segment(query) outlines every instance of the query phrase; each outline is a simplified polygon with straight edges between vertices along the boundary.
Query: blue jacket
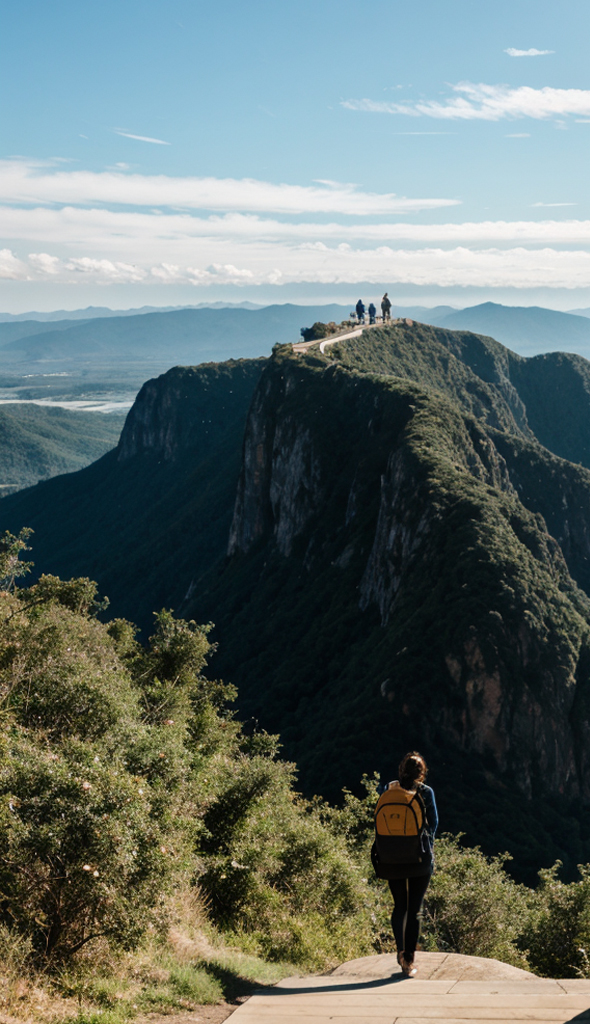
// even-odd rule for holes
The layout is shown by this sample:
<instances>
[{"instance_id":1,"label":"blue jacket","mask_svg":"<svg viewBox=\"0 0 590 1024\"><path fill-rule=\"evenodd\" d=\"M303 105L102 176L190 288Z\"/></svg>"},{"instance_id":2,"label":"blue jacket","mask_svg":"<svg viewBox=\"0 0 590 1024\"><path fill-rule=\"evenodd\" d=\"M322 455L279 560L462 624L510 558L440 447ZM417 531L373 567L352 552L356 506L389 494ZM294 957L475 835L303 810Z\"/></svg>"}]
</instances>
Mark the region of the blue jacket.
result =
<instances>
[{"instance_id":1,"label":"blue jacket","mask_svg":"<svg viewBox=\"0 0 590 1024\"><path fill-rule=\"evenodd\" d=\"M426 838L428 842L431 854L433 853L434 840L439 821L437 807L434 792L431 787L421 783L419 788L419 792L423 800L426 813L426 826L424 832Z\"/></svg>"}]
</instances>

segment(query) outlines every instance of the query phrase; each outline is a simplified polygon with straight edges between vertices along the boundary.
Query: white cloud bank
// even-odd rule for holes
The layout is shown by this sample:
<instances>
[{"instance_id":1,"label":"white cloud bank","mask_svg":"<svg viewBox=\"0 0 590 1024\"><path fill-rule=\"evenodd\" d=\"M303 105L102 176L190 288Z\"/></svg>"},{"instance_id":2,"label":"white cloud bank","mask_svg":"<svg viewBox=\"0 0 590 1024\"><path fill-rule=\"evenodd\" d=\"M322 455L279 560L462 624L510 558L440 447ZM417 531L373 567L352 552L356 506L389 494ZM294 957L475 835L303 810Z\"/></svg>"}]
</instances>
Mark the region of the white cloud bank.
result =
<instances>
[{"instance_id":1,"label":"white cloud bank","mask_svg":"<svg viewBox=\"0 0 590 1024\"><path fill-rule=\"evenodd\" d=\"M482 83L461 82L451 87L456 95L444 101L430 100L399 103L366 99L342 101L342 106L355 111L405 115L415 117L426 116L443 120L474 120L497 121L508 119L530 118L540 120L571 115L590 116L590 90L545 87L537 89L527 86L513 88L503 85L489 85Z\"/></svg>"},{"instance_id":2,"label":"white cloud bank","mask_svg":"<svg viewBox=\"0 0 590 1024\"><path fill-rule=\"evenodd\" d=\"M532 48L525 50L509 47L503 51L512 57L532 57L552 54L556 51L550 50L540 50Z\"/></svg>"},{"instance_id":3,"label":"white cloud bank","mask_svg":"<svg viewBox=\"0 0 590 1024\"><path fill-rule=\"evenodd\" d=\"M188 285L199 288L216 285L351 284L366 282L451 287L590 288L590 220L495 221L433 224L408 222L413 211L458 206L457 199L403 199L392 193L371 193L353 185L325 181L306 186L268 183L250 179L177 178L126 173L123 168L97 173L20 160L0 162L0 231L6 247L0 251L0 277L7 281L136 286ZM406 222L385 222L406 213Z\"/></svg>"},{"instance_id":4,"label":"white cloud bank","mask_svg":"<svg viewBox=\"0 0 590 1024\"><path fill-rule=\"evenodd\" d=\"M161 213L94 209L40 207L34 208L0 207L0 233L4 239L42 245L66 246L70 251L78 249L83 238L85 247L110 258L121 258L131 262L147 259L177 262L189 260L196 247L209 248L218 243L240 245L254 242L267 243L280 242L298 245L302 242L338 241L383 243L405 241L420 244L436 242L453 244L490 242L505 244L513 243L590 245L590 220L540 220L427 223L368 223L363 219L354 223L295 221L287 221L250 214L233 213L222 215L198 216L180 212ZM570 205L535 203L534 207Z\"/></svg>"},{"instance_id":5,"label":"white cloud bank","mask_svg":"<svg viewBox=\"0 0 590 1024\"><path fill-rule=\"evenodd\" d=\"M390 193L381 194L361 191L355 185L332 183L308 186L277 184L251 179L228 179L150 175L112 171L97 172L65 170L37 163L18 160L0 160L0 201L23 204L39 203L88 205L94 203L155 207L171 207L202 210L270 212L285 214L309 214L384 215L458 205L455 199L409 199Z\"/></svg>"},{"instance_id":6,"label":"white cloud bank","mask_svg":"<svg viewBox=\"0 0 590 1024\"><path fill-rule=\"evenodd\" d=\"M250 285L383 283L446 287L575 288L590 288L590 253L579 250L558 251L550 247L532 251L521 247L506 249L471 249L460 245L452 249L428 248L412 250L382 246L371 249L354 248L344 243L333 247L317 242L288 247L258 245L242 249L240 255L249 265L218 261L195 266L183 266L166 262L153 266L140 266L118 261L83 256L67 260L60 260L48 253L31 254L27 260L20 259L9 250L0 250L0 276L10 280L37 281L50 279L70 284L82 280L100 285L131 283L142 285L167 284L205 286L217 284Z\"/></svg>"}]
</instances>

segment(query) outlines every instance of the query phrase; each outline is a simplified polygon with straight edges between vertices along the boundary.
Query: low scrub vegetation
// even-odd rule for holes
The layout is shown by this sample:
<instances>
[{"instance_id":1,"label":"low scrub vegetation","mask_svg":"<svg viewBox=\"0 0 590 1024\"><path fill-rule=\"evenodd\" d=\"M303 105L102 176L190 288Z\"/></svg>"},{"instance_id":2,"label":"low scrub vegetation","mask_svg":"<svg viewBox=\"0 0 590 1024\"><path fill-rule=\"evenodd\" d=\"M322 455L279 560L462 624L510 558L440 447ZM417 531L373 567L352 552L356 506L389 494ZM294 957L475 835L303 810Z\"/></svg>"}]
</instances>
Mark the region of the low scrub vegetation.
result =
<instances>
[{"instance_id":1,"label":"low scrub vegetation","mask_svg":"<svg viewBox=\"0 0 590 1024\"><path fill-rule=\"evenodd\" d=\"M158 1008L165 1012L234 998L256 984L273 982L287 973L324 970L346 959L392 949L389 892L371 873L369 857L377 780L365 778L363 799L346 792L339 807L297 793L295 767L280 759L278 737L243 728L232 715L233 688L203 674L210 652L209 627L177 619L167 610L156 615L153 634L146 646L137 643L134 626L124 620L100 621L105 605L88 579L65 581L47 575L28 588L15 585L28 566L18 558L26 545L27 534L4 537L0 549L0 942L1 1008L21 1019L119 1022ZM445 836L438 841L437 866L425 912L423 947L498 958L546 974L590 976L590 867L581 869L581 880L567 885L558 880L558 866L543 873L535 891L511 880L502 857L491 858L461 845L460 837Z\"/></svg>"},{"instance_id":2,"label":"low scrub vegetation","mask_svg":"<svg viewBox=\"0 0 590 1024\"><path fill-rule=\"evenodd\" d=\"M328 337L333 334L338 333L345 325L344 323L338 324L333 321L326 323L318 321L313 324L310 328L302 328L300 332L302 338L305 342L319 340Z\"/></svg>"}]
</instances>

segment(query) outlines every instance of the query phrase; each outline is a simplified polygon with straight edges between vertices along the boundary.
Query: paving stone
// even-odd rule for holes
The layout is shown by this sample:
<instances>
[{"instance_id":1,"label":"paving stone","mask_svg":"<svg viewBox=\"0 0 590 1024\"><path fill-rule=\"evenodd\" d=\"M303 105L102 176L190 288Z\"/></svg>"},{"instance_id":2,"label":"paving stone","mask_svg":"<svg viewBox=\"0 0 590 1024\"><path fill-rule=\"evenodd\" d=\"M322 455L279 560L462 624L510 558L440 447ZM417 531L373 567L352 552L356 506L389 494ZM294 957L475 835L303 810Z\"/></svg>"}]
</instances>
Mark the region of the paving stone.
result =
<instances>
[{"instance_id":1,"label":"paving stone","mask_svg":"<svg viewBox=\"0 0 590 1024\"><path fill-rule=\"evenodd\" d=\"M590 980L581 979L567 980L541 979L529 973L497 961L443 954L419 953L416 962L421 975L414 979L404 979L392 955L370 957L344 964L330 975L284 979L275 987L257 992L232 1014L232 1024L279 1024L326 1024L339 1021L343 1024L437 1024L481 1024L487 1020L492 1024L568 1024L572 1022L590 1022Z\"/></svg>"}]
</instances>

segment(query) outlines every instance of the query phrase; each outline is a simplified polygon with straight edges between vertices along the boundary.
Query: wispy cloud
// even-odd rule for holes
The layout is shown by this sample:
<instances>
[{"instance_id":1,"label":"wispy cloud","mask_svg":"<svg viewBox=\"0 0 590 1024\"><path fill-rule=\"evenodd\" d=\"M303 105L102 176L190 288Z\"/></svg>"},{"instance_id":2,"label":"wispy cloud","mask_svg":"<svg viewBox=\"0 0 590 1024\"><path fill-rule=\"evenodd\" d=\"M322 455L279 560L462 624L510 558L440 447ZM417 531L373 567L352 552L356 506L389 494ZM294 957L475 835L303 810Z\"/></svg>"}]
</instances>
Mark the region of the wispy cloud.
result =
<instances>
[{"instance_id":1,"label":"wispy cloud","mask_svg":"<svg viewBox=\"0 0 590 1024\"><path fill-rule=\"evenodd\" d=\"M171 146L170 142L155 138L137 135L118 129L114 129L114 134L134 140L158 145Z\"/></svg>"},{"instance_id":2,"label":"wispy cloud","mask_svg":"<svg viewBox=\"0 0 590 1024\"><path fill-rule=\"evenodd\" d=\"M533 48L526 50L517 49L510 46L503 51L512 57L532 57L552 54L556 51L550 50L540 50Z\"/></svg>"},{"instance_id":3,"label":"wispy cloud","mask_svg":"<svg viewBox=\"0 0 590 1024\"><path fill-rule=\"evenodd\" d=\"M531 138L530 133L526 133L522 132L523 133L510 133L505 136L507 138Z\"/></svg>"},{"instance_id":4,"label":"wispy cloud","mask_svg":"<svg viewBox=\"0 0 590 1024\"><path fill-rule=\"evenodd\" d=\"M492 85L463 82L450 87L456 95L442 102L435 100L420 100L410 103L405 102L399 103L366 99L342 101L342 105L349 110L368 112L405 115L415 117L425 116L446 120L475 120L498 121L504 119L531 118L539 120L568 115L590 116L590 90L544 87L538 89L526 86L511 88L505 85Z\"/></svg>"},{"instance_id":5,"label":"wispy cloud","mask_svg":"<svg viewBox=\"0 0 590 1024\"><path fill-rule=\"evenodd\" d=\"M543 202L537 202L530 205L533 207L542 207L546 208L557 207L567 207L576 206L578 203L568 202L547 203Z\"/></svg>"},{"instance_id":6,"label":"wispy cloud","mask_svg":"<svg viewBox=\"0 0 590 1024\"><path fill-rule=\"evenodd\" d=\"M271 183L252 179L190 178L115 172L67 171L25 161L0 161L0 201L19 203L91 204L98 203L153 207L170 207L206 210L268 212L287 214L309 214L384 215L459 205L457 200L440 198L404 198L391 193L380 194L362 191L353 185L332 183L321 187Z\"/></svg>"}]
</instances>

